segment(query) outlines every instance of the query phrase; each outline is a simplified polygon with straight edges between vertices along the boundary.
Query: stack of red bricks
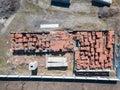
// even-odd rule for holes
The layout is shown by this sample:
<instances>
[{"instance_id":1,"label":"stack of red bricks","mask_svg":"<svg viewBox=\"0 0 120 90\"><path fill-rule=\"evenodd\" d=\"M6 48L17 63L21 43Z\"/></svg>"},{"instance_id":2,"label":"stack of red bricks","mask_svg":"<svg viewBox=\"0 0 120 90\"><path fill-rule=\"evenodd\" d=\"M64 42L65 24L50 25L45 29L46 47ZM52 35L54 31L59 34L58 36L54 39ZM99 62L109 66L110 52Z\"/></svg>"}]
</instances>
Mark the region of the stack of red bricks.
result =
<instances>
[{"instance_id":1,"label":"stack of red bricks","mask_svg":"<svg viewBox=\"0 0 120 90\"><path fill-rule=\"evenodd\" d=\"M18 50L35 50L39 52L40 51L47 50L45 49L49 50L48 49L52 51L68 51L68 50L72 51L74 47L73 46L73 39L72 35L68 35L66 32L60 31L58 32L57 32L53 34L43 34L45 33L41 34L25 33L24 34L20 33L17 33L13 34L15 33L10 34L11 42L11 48L13 51Z\"/></svg>"},{"instance_id":2,"label":"stack of red bricks","mask_svg":"<svg viewBox=\"0 0 120 90\"><path fill-rule=\"evenodd\" d=\"M78 70L100 70L111 69L112 71L113 67L112 65L113 57L113 52L114 36L114 31L110 31L106 32L77 32L76 36L79 41L81 42L81 46L80 46L78 51L75 52L76 68Z\"/></svg>"},{"instance_id":3,"label":"stack of red bricks","mask_svg":"<svg viewBox=\"0 0 120 90\"><path fill-rule=\"evenodd\" d=\"M38 52L42 52L44 50L48 50L56 52L59 51L63 52L66 51L74 51L75 43L74 45L75 39L80 42L79 50L75 51L76 69L79 70L85 69L86 70L96 70L100 69L104 70L107 69L111 69L112 71L113 65L112 67L113 53L114 35L114 31L98 32L91 32L93 31L85 32L78 32L75 34L71 34L64 31L58 31L58 32L46 34L44 33L40 34L36 33L37 34L31 33L14 33L10 34L11 42L11 48L13 51L20 50L34 50Z\"/></svg>"}]
</instances>

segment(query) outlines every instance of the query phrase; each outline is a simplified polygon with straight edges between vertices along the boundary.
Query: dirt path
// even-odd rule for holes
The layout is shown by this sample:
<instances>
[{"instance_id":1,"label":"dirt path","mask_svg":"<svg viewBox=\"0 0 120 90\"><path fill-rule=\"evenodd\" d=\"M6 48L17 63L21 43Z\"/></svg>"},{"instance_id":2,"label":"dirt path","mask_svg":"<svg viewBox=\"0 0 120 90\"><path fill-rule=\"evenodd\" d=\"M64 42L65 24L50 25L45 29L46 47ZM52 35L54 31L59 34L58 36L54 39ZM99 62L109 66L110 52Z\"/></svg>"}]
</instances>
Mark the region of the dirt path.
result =
<instances>
[{"instance_id":1,"label":"dirt path","mask_svg":"<svg viewBox=\"0 0 120 90\"><path fill-rule=\"evenodd\" d=\"M104 83L106 84L102 83L90 83L74 82L46 82L38 81L40 82L36 81L30 81L32 82L28 81L24 82L26 81L8 81L10 82L6 81L0 81L0 90L119 90L120 86L120 82L119 82L116 84L110 84Z\"/></svg>"},{"instance_id":2,"label":"dirt path","mask_svg":"<svg viewBox=\"0 0 120 90\"><path fill-rule=\"evenodd\" d=\"M10 17L8 18L10 19L7 19L4 25L4 28L2 28L1 33L2 34L4 34L8 28L9 24L11 23L14 18L16 14L15 14Z\"/></svg>"}]
</instances>

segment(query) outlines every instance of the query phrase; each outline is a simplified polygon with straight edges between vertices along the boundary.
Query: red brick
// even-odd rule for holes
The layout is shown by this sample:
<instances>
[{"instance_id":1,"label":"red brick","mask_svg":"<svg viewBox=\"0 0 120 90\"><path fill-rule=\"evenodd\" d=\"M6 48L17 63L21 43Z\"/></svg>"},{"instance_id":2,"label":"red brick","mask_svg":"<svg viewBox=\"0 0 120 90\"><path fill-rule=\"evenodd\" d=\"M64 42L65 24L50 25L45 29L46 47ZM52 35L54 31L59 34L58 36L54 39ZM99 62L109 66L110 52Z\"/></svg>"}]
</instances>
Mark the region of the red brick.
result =
<instances>
[{"instance_id":1,"label":"red brick","mask_svg":"<svg viewBox=\"0 0 120 90\"><path fill-rule=\"evenodd\" d=\"M22 38L24 36L22 34L18 33L16 33L15 36L15 38Z\"/></svg>"},{"instance_id":2,"label":"red brick","mask_svg":"<svg viewBox=\"0 0 120 90\"><path fill-rule=\"evenodd\" d=\"M96 32L96 34L97 38L101 38L102 36L102 32Z\"/></svg>"},{"instance_id":3,"label":"red brick","mask_svg":"<svg viewBox=\"0 0 120 90\"><path fill-rule=\"evenodd\" d=\"M16 36L14 34L10 34L10 38L14 38Z\"/></svg>"}]
</instances>

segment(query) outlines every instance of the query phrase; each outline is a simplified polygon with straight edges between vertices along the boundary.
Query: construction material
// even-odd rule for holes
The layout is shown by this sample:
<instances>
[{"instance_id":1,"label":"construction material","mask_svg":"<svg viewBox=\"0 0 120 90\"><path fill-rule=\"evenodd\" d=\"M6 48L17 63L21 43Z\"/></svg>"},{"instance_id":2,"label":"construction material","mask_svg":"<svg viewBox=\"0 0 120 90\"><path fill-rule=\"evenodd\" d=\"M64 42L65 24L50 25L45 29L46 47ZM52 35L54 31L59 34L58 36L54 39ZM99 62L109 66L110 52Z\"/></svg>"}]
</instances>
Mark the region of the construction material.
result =
<instances>
[{"instance_id":1,"label":"construction material","mask_svg":"<svg viewBox=\"0 0 120 90\"><path fill-rule=\"evenodd\" d=\"M50 63L62 63L67 62L66 58L62 57L48 57L47 62Z\"/></svg>"},{"instance_id":2,"label":"construction material","mask_svg":"<svg viewBox=\"0 0 120 90\"><path fill-rule=\"evenodd\" d=\"M76 71L81 70L81 71L84 70L103 70L107 69L109 70L113 70L113 65L112 67L113 59L113 52L114 36L114 31L107 31L109 32L104 33L106 32L81 32L82 33L78 32L77 34L81 37L76 38L81 42L81 46L78 51L75 52L75 57L76 67Z\"/></svg>"},{"instance_id":3,"label":"construction material","mask_svg":"<svg viewBox=\"0 0 120 90\"><path fill-rule=\"evenodd\" d=\"M48 68L49 67L67 67L69 65L66 63L47 63L46 67Z\"/></svg>"},{"instance_id":4,"label":"construction material","mask_svg":"<svg viewBox=\"0 0 120 90\"><path fill-rule=\"evenodd\" d=\"M41 23L40 28L58 28L59 26L59 24L42 24Z\"/></svg>"},{"instance_id":5,"label":"construction material","mask_svg":"<svg viewBox=\"0 0 120 90\"><path fill-rule=\"evenodd\" d=\"M66 58L62 57L48 57L46 61L46 66L47 68L54 67L67 67L68 66Z\"/></svg>"},{"instance_id":6,"label":"construction material","mask_svg":"<svg viewBox=\"0 0 120 90\"><path fill-rule=\"evenodd\" d=\"M55 52L55 53L62 52L60 53L74 52L75 54L75 67L76 71L81 70L113 70L113 54L114 36L114 31L111 30L107 31L88 31L90 32L79 31L71 32L59 31L52 33L12 33L10 34L11 42L11 50L15 53L20 51L20 55L21 51L26 52L38 53L39 52L50 52L48 53ZM56 62L60 62L59 60ZM55 60L51 61L54 62L54 61ZM76 48L78 49L75 49Z\"/></svg>"}]
</instances>

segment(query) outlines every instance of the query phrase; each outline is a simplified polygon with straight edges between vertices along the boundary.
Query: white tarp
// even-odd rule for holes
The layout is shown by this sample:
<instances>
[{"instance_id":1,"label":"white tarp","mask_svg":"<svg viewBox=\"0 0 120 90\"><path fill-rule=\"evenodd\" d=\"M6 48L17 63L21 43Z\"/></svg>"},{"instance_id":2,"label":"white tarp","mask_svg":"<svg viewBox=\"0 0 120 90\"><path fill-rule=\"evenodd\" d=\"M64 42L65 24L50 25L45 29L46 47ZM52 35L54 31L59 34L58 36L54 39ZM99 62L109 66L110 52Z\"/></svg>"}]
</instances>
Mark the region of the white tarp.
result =
<instances>
[{"instance_id":1,"label":"white tarp","mask_svg":"<svg viewBox=\"0 0 120 90\"><path fill-rule=\"evenodd\" d=\"M40 28L58 28L59 26L59 24L42 24L41 23Z\"/></svg>"},{"instance_id":2,"label":"white tarp","mask_svg":"<svg viewBox=\"0 0 120 90\"><path fill-rule=\"evenodd\" d=\"M47 69L49 67L67 67L68 66L67 61L67 59L63 57L48 57L46 61L46 65Z\"/></svg>"},{"instance_id":3,"label":"white tarp","mask_svg":"<svg viewBox=\"0 0 120 90\"><path fill-rule=\"evenodd\" d=\"M47 63L48 62L49 63L50 62L57 63L61 63L66 62L66 58L62 57L48 57Z\"/></svg>"}]
</instances>

